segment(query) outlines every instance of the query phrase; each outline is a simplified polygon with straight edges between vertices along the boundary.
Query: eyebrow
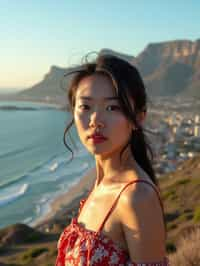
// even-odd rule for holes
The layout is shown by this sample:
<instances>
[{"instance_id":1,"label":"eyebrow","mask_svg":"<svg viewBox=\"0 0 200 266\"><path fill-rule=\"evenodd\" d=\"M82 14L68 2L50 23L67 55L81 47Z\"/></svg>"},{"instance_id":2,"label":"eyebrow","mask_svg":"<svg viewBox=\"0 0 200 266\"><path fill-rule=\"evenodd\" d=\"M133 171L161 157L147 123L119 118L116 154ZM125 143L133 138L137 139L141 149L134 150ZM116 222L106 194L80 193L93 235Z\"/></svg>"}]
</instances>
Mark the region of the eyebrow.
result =
<instances>
[{"instance_id":1,"label":"eyebrow","mask_svg":"<svg viewBox=\"0 0 200 266\"><path fill-rule=\"evenodd\" d=\"M118 97L103 97L103 100L117 100L120 98ZM88 100L92 100L95 98L83 96L78 97L81 99Z\"/></svg>"}]
</instances>

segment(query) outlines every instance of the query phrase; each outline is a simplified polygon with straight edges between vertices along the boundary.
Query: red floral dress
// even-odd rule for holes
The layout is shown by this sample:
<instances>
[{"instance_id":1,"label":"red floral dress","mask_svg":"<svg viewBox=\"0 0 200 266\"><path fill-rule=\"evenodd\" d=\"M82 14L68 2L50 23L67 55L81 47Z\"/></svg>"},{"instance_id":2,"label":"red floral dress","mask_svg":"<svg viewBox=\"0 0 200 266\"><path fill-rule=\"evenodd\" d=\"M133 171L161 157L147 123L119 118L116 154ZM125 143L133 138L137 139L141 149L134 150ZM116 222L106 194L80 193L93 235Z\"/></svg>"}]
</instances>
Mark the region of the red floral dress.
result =
<instances>
[{"instance_id":1,"label":"red floral dress","mask_svg":"<svg viewBox=\"0 0 200 266\"><path fill-rule=\"evenodd\" d=\"M149 182L145 180L134 180L126 184L120 192L106 216L103 222L100 226L99 230L95 231L84 228L81 224L78 223L78 218L80 214L82 208L87 198L80 200L80 206L79 210L78 217L72 218L70 225L66 227L60 236L57 246L58 250L58 253L56 261L55 266L109 266L152 266L169 266L169 261L166 256L162 261L153 263L135 263L131 261L127 252L123 247L116 243L102 232L103 227L107 219L114 208L123 190L129 185L135 182L145 182L151 185L156 191L160 195L158 189ZM162 202L159 195L160 203L162 204Z\"/></svg>"}]
</instances>

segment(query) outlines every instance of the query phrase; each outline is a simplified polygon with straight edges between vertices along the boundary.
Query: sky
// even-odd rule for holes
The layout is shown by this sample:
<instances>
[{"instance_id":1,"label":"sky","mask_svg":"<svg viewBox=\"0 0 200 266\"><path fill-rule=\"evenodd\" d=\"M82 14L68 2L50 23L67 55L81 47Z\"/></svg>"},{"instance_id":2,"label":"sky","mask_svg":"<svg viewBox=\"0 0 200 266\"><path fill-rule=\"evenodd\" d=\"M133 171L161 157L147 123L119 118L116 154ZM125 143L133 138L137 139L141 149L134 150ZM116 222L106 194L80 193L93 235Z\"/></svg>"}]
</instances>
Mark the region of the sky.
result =
<instances>
[{"instance_id":1,"label":"sky","mask_svg":"<svg viewBox=\"0 0 200 266\"><path fill-rule=\"evenodd\" d=\"M58 1L52 0L0 0L0 92L6 92L15 91L31 87L42 80L49 71L51 66L66 67L81 62L81 58L89 52L93 51L97 52L104 48L114 49L113 50L131 55L136 56L150 43L154 43L175 40L189 40L194 41L200 38L200 0L194 0L189 1L183 0L171 0L165 1L155 0L151 1L143 0L138 1L130 0L103 0L99 1L95 0L75 0L71 1L63 0Z\"/></svg>"}]
</instances>

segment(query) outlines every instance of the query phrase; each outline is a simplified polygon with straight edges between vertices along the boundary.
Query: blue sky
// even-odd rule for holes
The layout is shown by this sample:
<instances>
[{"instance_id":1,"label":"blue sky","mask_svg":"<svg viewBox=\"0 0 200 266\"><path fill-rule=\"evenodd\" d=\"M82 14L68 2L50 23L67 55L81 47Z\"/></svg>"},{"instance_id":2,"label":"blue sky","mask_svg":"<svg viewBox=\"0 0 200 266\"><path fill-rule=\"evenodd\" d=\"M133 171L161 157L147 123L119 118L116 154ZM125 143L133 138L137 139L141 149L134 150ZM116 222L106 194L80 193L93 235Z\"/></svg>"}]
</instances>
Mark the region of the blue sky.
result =
<instances>
[{"instance_id":1,"label":"blue sky","mask_svg":"<svg viewBox=\"0 0 200 266\"><path fill-rule=\"evenodd\" d=\"M107 1L87 0L60 1L46 0L13 0L9 1L5 0L0 0L0 32L1 36L0 45L0 66L1 70L0 81L0 92L4 90L28 88L40 81L49 70L52 65L56 65L62 67L66 67L80 62L82 56L91 51L98 51L103 48L108 48L121 52L136 56L150 43L167 41L181 39L187 39L194 41L200 38L200 33L199 29L200 21L200 0L187 1L180 0L157 1L111 0Z\"/></svg>"}]
</instances>

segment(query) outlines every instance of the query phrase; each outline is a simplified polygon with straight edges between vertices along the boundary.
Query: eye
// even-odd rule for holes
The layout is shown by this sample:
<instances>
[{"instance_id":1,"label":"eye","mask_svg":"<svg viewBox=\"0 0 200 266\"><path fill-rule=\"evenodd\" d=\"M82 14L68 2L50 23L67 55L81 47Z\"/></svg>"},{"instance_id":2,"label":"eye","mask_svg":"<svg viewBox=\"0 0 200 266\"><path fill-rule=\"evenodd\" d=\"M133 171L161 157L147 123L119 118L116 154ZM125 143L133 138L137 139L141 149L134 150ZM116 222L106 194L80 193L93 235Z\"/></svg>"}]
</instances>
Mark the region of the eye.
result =
<instances>
[{"instance_id":1,"label":"eye","mask_svg":"<svg viewBox=\"0 0 200 266\"><path fill-rule=\"evenodd\" d=\"M83 104L81 105L79 105L79 107L81 110L85 110L91 107L88 106L90 105ZM110 106L112 111L112 109L115 110L117 109L118 110L121 108L119 106L115 105L110 105L106 108L108 109Z\"/></svg>"},{"instance_id":2,"label":"eye","mask_svg":"<svg viewBox=\"0 0 200 266\"><path fill-rule=\"evenodd\" d=\"M89 107L88 105L84 104L83 104L78 107L81 109L86 109L81 107L86 107L84 106Z\"/></svg>"},{"instance_id":3,"label":"eye","mask_svg":"<svg viewBox=\"0 0 200 266\"><path fill-rule=\"evenodd\" d=\"M116 110L120 109L120 107L116 105L109 105L111 106L107 106L115 109L113 110L118 109Z\"/></svg>"}]
</instances>

